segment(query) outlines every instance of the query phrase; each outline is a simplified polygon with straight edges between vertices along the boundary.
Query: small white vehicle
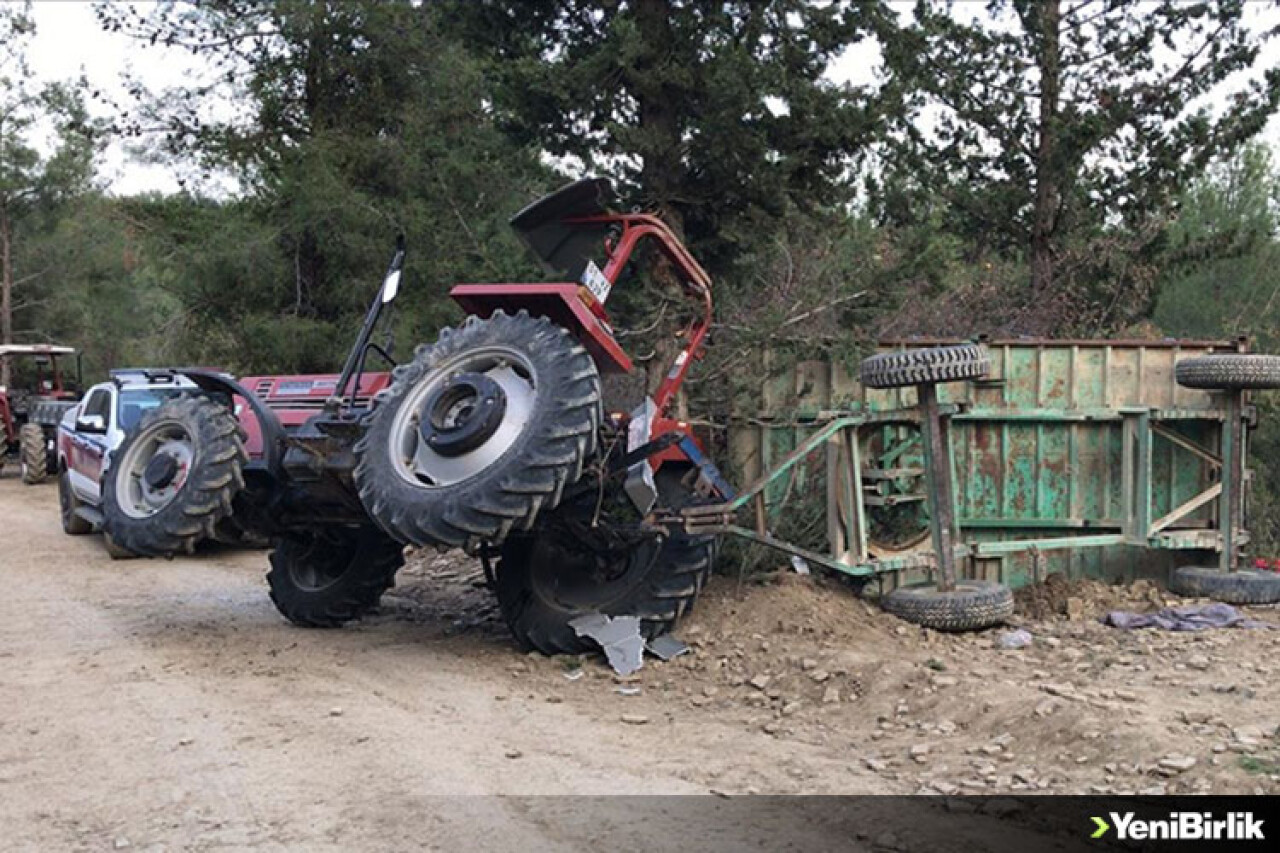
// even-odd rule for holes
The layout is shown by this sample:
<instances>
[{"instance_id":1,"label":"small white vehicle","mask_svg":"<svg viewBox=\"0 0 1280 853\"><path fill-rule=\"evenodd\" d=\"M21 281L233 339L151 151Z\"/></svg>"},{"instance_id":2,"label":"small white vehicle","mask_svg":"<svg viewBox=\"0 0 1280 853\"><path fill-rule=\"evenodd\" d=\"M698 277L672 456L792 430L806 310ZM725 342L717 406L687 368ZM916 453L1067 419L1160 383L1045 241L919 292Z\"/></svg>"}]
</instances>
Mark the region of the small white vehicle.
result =
<instances>
[{"instance_id":1,"label":"small white vehicle","mask_svg":"<svg viewBox=\"0 0 1280 853\"><path fill-rule=\"evenodd\" d=\"M57 464L61 518L64 532L74 535L85 534L102 529L104 518L101 510L103 477L110 462L110 456L146 412L184 393L198 393L197 386L188 378L172 371L160 369L111 370L110 380L91 387L77 404L65 413L58 428ZM110 556L120 558L133 555L118 547L107 533L106 544Z\"/></svg>"}]
</instances>

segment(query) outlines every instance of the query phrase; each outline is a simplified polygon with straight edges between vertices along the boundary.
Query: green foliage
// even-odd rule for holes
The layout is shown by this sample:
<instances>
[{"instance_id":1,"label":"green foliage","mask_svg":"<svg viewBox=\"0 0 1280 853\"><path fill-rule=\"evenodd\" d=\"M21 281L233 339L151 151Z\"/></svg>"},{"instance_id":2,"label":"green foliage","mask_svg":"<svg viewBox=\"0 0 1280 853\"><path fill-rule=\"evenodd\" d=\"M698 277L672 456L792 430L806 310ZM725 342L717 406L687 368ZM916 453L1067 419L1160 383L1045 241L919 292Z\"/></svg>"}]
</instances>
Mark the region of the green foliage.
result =
<instances>
[{"instance_id":1,"label":"green foliage","mask_svg":"<svg viewBox=\"0 0 1280 853\"><path fill-rule=\"evenodd\" d=\"M1254 144L1230 160L1217 164L1187 190L1179 204L1180 216L1171 227L1153 321L1162 332L1174 336L1215 339L1249 336L1258 351L1280 353L1280 174L1266 148ZM1250 462L1255 471L1250 503L1250 521L1254 552L1273 557L1280 552L1280 405L1273 394L1263 393L1253 399L1259 410L1259 428L1251 435Z\"/></svg>"},{"instance_id":2,"label":"green foliage","mask_svg":"<svg viewBox=\"0 0 1280 853\"><path fill-rule=\"evenodd\" d=\"M899 103L887 171L875 183L888 203L883 213L902 217L919 198L926 210L943 198L949 229L976 251L1026 256L1038 299L1064 291L1082 312L1070 320L1080 332L1105 333L1141 316L1150 308L1152 277L1149 262L1170 205L1188 181L1262 129L1280 98L1280 69L1266 69L1261 80L1221 88L1232 76L1251 68L1267 35L1256 36L1243 24L1244 0L1131 4L1092 0L1069 4L1054 0L992 0L981 14L976 7L923 1L906 27L887 23L881 28L892 97Z\"/></svg>"},{"instance_id":3,"label":"green foliage","mask_svg":"<svg viewBox=\"0 0 1280 853\"><path fill-rule=\"evenodd\" d=\"M100 9L105 24L159 45L182 45L210 60L242 98L250 116L211 121L205 98L226 93L227 87L159 93L148 105L148 116L165 128L163 146L170 154L233 172L245 189L242 198L217 204L193 198L175 201L161 224L172 283L188 313L181 323L188 354L241 370L332 370L339 363L375 290L397 234L406 235L409 257L397 325L417 343L459 316L445 295L455 281L528 276L531 264L504 225L506 217L547 187L548 177L533 153L513 144L493 126L485 112L487 81L461 46L441 35L434 4L226 0L192 6L167 4L144 10L111 6Z\"/></svg>"},{"instance_id":4,"label":"green foliage","mask_svg":"<svg viewBox=\"0 0 1280 853\"><path fill-rule=\"evenodd\" d=\"M25 58L36 29L27 4L0 6L0 344L24 338L44 339L33 323L46 300L41 294L42 279L51 278L73 249L46 240L67 214L76 198L90 189L98 140L96 129L83 108L82 84L69 83L35 86ZM0 365L0 384L8 384L10 367L7 361ZM52 137L42 149L38 137L51 130Z\"/></svg>"}]
</instances>

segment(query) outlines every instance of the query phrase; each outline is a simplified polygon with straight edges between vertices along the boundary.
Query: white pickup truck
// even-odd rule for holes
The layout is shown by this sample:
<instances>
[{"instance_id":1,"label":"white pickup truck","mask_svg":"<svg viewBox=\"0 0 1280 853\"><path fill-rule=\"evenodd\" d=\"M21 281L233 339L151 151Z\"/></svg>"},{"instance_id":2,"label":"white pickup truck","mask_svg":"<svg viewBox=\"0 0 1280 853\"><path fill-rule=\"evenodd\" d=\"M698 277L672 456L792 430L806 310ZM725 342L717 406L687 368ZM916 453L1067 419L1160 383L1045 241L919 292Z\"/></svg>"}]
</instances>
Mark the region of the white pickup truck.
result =
<instances>
[{"instance_id":1,"label":"white pickup truck","mask_svg":"<svg viewBox=\"0 0 1280 853\"><path fill-rule=\"evenodd\" d=\"M64 532L75 535L102 530L102 480L111 455L146 412L179 395L199 391L185 376L161 369L112 370L110 380L90 387L78 404L66 412L58 428L57 463L61 517ZM108 533L105 537L108 552L116 559L133 555L116 546Z\"/></svg>"}]
</instances>

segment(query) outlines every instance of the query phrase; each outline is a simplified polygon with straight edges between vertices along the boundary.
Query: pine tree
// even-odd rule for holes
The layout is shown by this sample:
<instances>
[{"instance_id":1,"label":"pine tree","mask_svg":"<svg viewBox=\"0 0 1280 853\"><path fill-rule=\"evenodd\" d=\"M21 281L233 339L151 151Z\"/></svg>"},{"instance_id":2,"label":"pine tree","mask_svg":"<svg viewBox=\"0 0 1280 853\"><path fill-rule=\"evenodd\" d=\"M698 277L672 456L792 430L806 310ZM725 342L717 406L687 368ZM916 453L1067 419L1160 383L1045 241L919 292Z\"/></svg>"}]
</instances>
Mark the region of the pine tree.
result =
<instances>
[{"instance_id":1,"label":"pine tree","mask_svg":"<svg viewBox=\"0 0 1280 853\"><path fill-rule=\"evenodd\" d=\"M495 80L494 109L499 122L522 143L537 146L559 161L613 177L627 201L658 213L687 237L704 261L714 268L764 236L766 220L779 218L791 205L808 207L846 202L852 161L875 130L875 120L862 93L832 83L823 76L833 58L868 30L869 21L883 13L878 4L773 0L766 2L710 2L706 0L534 0L459 0L445 5L461 34L493 58L490 72Z\"/></svg>"},{"instance_id":2,"label":"pine tree","mask_svg":"<svg viewBox=\"0 0 1280 853\"><path fill-rule=\"evenodd\" d=\"M161 128L163 148L178 161L228 170L244 189L220 211L205 206L166 220L191 269L186 298L214 328L232 316L242 330L234 344L210 342L210 357L239 366L306 370L333 367L382 270L396 232L406 233L410 255L398 316L406 330L419 340L456 317L444 293L456 280L501 280L528 265L504 221L547 184L535 154L521 150L493 127L483 107L488 88L473 58L438 25L436 5L396 0L212 0L206 3L99 7L103 26L130 34L146 45L186 49L203 58L218 76L167 92L149 93L131 128ZM229 117L210 107L210 99L235 97L239 110Z\"/></svg>"},{"instance_id":3,"label":"pine tree","mask_svg":"<svg viewBox=\"0 0 1280 853\"><path fill-rule=\"evenodd\" d=\"M26 56L36 29L28 4L0 6L0 345L15 341L15 316L42 301L36 296L19 297L22 290L34 293L51 268L23 270L24 241L52 209L90 188L98 136L83 107L80 83L38 85L32 80ZM42 152L35 139L43 123L55 131L52 151ZM0 363L0 385L10 384L10 365L7 359Z\"/></svg>"},{"instance_id":4,"label":"pine tree","mask_svg":"<svg viewBox=\"0 0 1280 853\"><path fill-rule=\"evenodd\" d=\"M1140 4L1107 0L994 0L985 6L921 1L908 25L885 22L881 30L890 87L902 101L895 143L885 161L890 164L889 189L915 188L914 203L925 206L929 197L945 199L952 227L971 245L1028 257L1032 292L1047 295L1068 272L1063 263L1070 246L1084 259L1099 253L1086 242L1093 236L1124 229L1135 238L1123 249L1128 258L1138 257L1163 231L1161 226L1180 190L1215 158L1228 155L1262 128L1280 100L1280 69L1269 69L1249 83L1228 86L1230 76L1251 68L1264 41L1274 33L1256 34L1245 24L1245 0L1166 1ZM899 203L896 215L908 214L910 202L886 192Z\"/></svg>"}]
</instances>

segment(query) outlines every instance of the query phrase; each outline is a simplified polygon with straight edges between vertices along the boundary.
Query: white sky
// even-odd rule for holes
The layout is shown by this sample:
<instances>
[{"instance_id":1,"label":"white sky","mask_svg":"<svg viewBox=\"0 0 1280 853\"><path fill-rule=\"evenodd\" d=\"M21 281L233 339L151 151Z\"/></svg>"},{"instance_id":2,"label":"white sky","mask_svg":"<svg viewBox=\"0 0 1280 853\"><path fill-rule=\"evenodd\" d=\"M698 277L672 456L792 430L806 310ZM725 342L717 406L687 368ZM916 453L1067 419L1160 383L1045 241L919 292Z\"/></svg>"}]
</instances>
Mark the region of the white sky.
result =
<instances>
[{"instance_id":1,"label":"white sky","mask_svg":"<svg viewBox=\"0 0 1280 853\"><path fill-rule=\"evenodd\" d=\"M29 58L33 74L44 81L74 78L83 71L92 86L100 88L122 103L129 103L120 82L122 73L131 71L152 88L163 88L200 75L201 69L185 51L147 47L123 34L104 32L99 28L90 3L79 0L36 0L32 7L38 30ZM104 154L102 174L112 193L126 195L147 191L173 192L179 188L172 166L146 163L128 154L120 143L113 143ZM873 82L880 52L873 45L855 45L831 67L831 77L839 81L864 84ZM1271 4L1252 3L1248 13L1255 27L1273 27L1280 24L1280 9ZM1257 67L1280 66L1280 40L1271 41ZM1275 148L1280 148L1280 115L1272 119L1263 137Z\"/></svg>"}]
</instances>

